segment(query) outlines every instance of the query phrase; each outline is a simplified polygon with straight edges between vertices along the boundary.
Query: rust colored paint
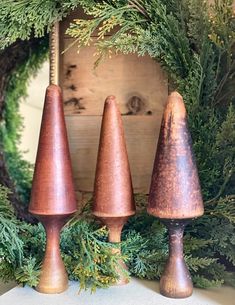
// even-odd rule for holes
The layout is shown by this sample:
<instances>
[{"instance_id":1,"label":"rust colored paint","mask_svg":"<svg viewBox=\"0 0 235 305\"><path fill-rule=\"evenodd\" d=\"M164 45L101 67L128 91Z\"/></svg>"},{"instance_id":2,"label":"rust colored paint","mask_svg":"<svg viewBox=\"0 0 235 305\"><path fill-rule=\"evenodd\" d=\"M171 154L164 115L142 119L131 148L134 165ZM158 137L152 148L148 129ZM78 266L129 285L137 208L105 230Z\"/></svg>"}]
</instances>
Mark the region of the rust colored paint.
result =
<instances>
[{"instance_id":1,"label":"rust colored paint","mask_svg":"<svg viewBox=\"0 0 235 305\"><path fill-rule=\"evenodd\" d=\"M133 197L133 193L131 176L123 129L121 116L116 103L115 97L111 96L106 99L104 109L101 131L96 171L94 191L94 197L93 214L99 217L125 217L135 214L135 206Z\"/></svg>"},{"instance_id":2,"label":"rust colored paint","mask_svg":"<svg viewBox=\"0 0 235 305\"><path fill-rule=\"evenodd\" d=\"M47 88L43 114L37 155L30 201L29 211L37 217L42 223L46 231L47 242L46 246L46 250L41 271L39 284L36 288L39 292L46 293L59 293L65 290L68 285L68 278L60 253L59 245L60 231L63 226L70 216L77 210L72 176L71 164L63 110L61 91L57 85L52 85Z\"/></svg>"},{"instance_id":3,"label":"rust colored paint","mask_svg":"<svg viewBox=\"0 0 235 305\"><path fill-rule=\"evenodd\" d=\"M153 215L160 218L181 219L198 217L202 215L204 211L197 169L194 156L192 149L192 143L187 124L186 109L181 95L174 91L168 99L163 117L159 138L156 156L153 171L149 197L148 212Z\"/></svg>"},{"instance_id":4,"label":"rust colored paint","mask_svg":"<svg viewBox=\"0 0 235 305\"><path fill-rule=\"evenodd\" d=\"M42 266L40 275L40 279L38 284L36 290L41 293L50 294L60 293L64 291L68 288L68 277L62 258L61 258L59 245L60 241L60 232L65 223L69 218L69 216L59 215L52 216L52 215L47 216L43 215L37 215L37 217L44 227L46 232L46 248Z\"/></svg>"},{"instance_id":5,"label":"rust colored paint","mask_svg":"<svg viewBox=\"0 0 235 305\"><path fill-rule=\"evenodd\" d=\"M35 169L34 173L29 211L36 215L52 215L69 214L74 213L77 209L76 201L73 182L71 164L66 129L63 108L61 90L57 85L52 85L47 88L40 133Z\"/></svg>"},{"instance_id":6,"label":"rust colored paint","mask_svg":"<svg viewBox=\"0 0 235 305\"><path fill-rule=\"evenodd\" d=\"M133 192L132 183L123 129L121 116L116 103L115 97L111 96L105 100L103 117L100 138L95 181L94 190L94 201L92 210L93 214L97 217L106 225L109 230L109 241L113 243L119 243L121 240L121 232L124 225L130 216L135 214L135 205L133 197ZM123 261L120 261L116 269L119 276L119 278L115 285L121 285L125 284L129 281L121 270L126 267ZM118 248L113 248L114 253Z\"/></svg>"}]
</instances>

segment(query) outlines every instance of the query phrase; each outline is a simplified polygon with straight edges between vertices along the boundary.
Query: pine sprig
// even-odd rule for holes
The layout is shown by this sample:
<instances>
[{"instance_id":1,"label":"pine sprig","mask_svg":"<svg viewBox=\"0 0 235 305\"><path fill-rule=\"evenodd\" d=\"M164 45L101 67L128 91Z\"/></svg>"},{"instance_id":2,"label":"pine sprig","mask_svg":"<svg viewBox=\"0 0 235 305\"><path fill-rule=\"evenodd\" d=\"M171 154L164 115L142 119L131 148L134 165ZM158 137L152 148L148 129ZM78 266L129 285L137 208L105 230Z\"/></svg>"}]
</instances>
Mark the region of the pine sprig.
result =
<instances>
[{"instance_id":1,"label":"pine sprig","mask_svg":"<svg viewBox=\"0 0 235 305\"><path fill-rule=\"evenodd\" d=\"M36 287L39 281L40 271L41 265L37 262L35 258L30 257L26 259L25 259L22 266L16 269L15 273L15 277L16 281L21 283L24 285L26 284L31 287Z\"/></svg>"},{"instance_id":2,"label":"pine sprig","mask_svg":"<svg viewBox=\"0 0 235 305\"><path fill-rule=\"evenodd\" d=\"M75 280L79 280L80 286L80 290L90 287L92 292L99 288L106 288L115 282L118 278L116 270L120 259L124 259L126 258L117 253L113 253L112 247L118 247L107 242L107 237L108 233L105 227L97 229L97 224L85 222L81 220L77 220L68 227L65 228L62 235L61 246L64 259L71 279Z\"/></svg>"},{"instance_id":3,"label":"pine sprig","mask_svg":"<svg viewBox=\"0 0 235 305\"><path fill-rule=\"evenodd\" d=\"M8 200L8 196L9 192L6 188L0 185L0 259L4 265L4 260L6 264L11 263L13 266L22 263L23 255L23 245L22 241L19 237L19 221L17 220L12 208Z\"/></svg>"},{"instance_id":4,"label":"pine sprig","mask_svg":"<svg viewBox=\"0 0 235 305\"><path fill-rule=\"evenodd\" d=\"M184 256L186 264L189 266L189 270L192 271L196 272L200 269L202 268L202 269L207 267L211 265L213 263L217 261L217 259L205 257L200 257L202 258L196 257L192 257L192 255L187 256L187 255Z\"/></svg>"}]
</instances>

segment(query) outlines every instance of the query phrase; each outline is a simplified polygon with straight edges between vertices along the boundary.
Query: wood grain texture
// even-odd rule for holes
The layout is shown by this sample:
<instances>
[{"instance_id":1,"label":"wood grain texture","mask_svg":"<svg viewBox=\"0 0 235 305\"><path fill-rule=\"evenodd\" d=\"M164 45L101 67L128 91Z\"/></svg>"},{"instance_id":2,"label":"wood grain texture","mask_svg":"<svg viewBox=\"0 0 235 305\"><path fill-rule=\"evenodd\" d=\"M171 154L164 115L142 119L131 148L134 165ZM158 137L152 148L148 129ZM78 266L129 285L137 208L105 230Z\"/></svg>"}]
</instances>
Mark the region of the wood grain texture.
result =
<instances>
[{"instance_id":1,"label":"wood grain texture","mask_svg":"<svg viewBox=\"0 0 235 305\"><path fill-rule=\"evenodd\" d=\"M83 204L83 192L93 192L94 173L96 164L103 102L108 95L115 95L119 103L119 108L123 117L128 153L133 179L134 191L148 193L152 168L154 151L158 135L159 125L168 93L168 81L159 64L148 56L140 57L134 54L126 55L115 55L106 59L94 70L94 64L97 58L93 56L96 52L94 44L81 49L78 55L76 44L60 56L60 77L59 81L63 89L63 99L69 137L74 177L79 203ZM80 10L75 10L60 23L60 52L66 49L74 40L68 37L64 32L75 18L90 18ZM94 39L98 33L94 33Z\"/></svg>"},{"instance_id":2,"label":"wood grain texture","mask_svg":"<svg viewBox=\"0 0 235 305\"><path fill-rule=\"evenodd\" d=\"M122 116L123 121L128 154L132 176L133 185L135 193L148 193L149 189L153 164L157 141L161 120L161 112L152 116ZM99 138L102 116L83 116L79 117L75 116L68 116L66 120L70 148L75 186L76 191L85 192L93 192L94 179L99 141Z\"/></svg>"},{"instance_id":3,"label":"wood grain texture","mask_svg":"<svg viewBox=\"0 0 235 305\"><path fill-rule=\"evenodd\" d=\"M65 115L102 115L103 107L103 102L108 95L115 95L119 103L119 107L122 114L139 114L143 115L152 114L163 110L168 93L167 80L159 65L152 59L148 56L142 57L133 54L127 55L115 55L101 62L98 67L94 70L94 63L97 58L93 56L96 51L94 46L82 48L78 56L76 45L68 50L62 57L62 69L60 82L63 92ZM64 41L66 48L73 40L69 39Z\"/></svg>"},{"instance_id":4,"label":"wood grain texture","mask_svg":"<svg viewBox=\"0 0 235 305\"><path fill-rule=\"evenodd\" d=\"M63 90L63 94L65 106L65 115L102 115L103 107L103 102L108 95L115 95L117 99L120 103L119 108L122 114L140 114L142 115L162 111L168 94L168 79L158 63L147 55L139 58L136 54L122 55L112 54L112 58L105 58L95 70L94 65L98 57L93 55L97 52L94 45L97 33L93 33L93 40L89 47L85 47L78 51L76 42L72 47L68 48L75 40L64 33L74 19L90 19L83 11L78 9L74 11L60 23L60 78L59 82ZM115 33L115 29L108 34L111 35Z\"/></svg>"}]
</instances>

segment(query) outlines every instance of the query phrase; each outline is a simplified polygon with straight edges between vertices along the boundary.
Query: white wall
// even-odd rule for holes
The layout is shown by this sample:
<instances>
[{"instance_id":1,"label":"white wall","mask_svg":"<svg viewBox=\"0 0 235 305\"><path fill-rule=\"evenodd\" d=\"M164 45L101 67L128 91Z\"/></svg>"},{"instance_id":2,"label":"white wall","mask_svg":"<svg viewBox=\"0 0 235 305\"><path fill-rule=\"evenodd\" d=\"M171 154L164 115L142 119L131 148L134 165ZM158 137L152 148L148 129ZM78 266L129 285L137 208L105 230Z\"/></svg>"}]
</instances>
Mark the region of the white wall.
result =
<instances>
[{"instance_id":1,"label":"white wall","mask_svg":"<svg viewBox=\"0 0 235 305\"><path fill-rule=\"evenodd\" d=\"M43 106L46 87L48 86L49 82L49 64L50 63L46 62L41 69L36 77L31 80L29 85L28 92L28 97L21 102L20 109L20 113L24 120L24 128L22 132L21 144L19 146L20 150L24 152L25 159L31 162L31 163L35 163L38 142L41 120Z\"/></svg>"}]
</instances>

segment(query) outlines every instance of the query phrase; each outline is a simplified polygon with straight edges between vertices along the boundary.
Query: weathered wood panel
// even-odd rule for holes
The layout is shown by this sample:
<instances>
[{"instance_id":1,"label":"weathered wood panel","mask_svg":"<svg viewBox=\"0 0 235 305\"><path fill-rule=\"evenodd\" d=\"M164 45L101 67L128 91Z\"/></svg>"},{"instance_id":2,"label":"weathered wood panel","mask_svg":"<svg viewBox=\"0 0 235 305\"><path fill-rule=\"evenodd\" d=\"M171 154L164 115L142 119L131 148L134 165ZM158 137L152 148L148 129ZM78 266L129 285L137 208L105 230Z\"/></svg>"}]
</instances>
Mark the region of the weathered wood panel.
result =
<instances>
[{"instance_id":1,"label":"weathered wood panel","mask_svg":"<svg viewBox=\"0 0 235 305\"><path fill-rule=\"evenodd\" d=\"M89 193L93 191L94 178L99 140L99 136L104 100L109 95L115 95L119 103L119 107L123 117L127 145L135 192L148 193L152 170L153 162L163 109L168 93L168 81L159 64L148 56L140 57L134 54L126 55L115 55L102 61L95 70L94 65L97 57L93 56L96 51L94 45L82 49L78 55L76 44L60 56L60 84L63 90L64 106L67 124L75 183L78 200L81 203L90 197ZM83 13L75 12L60 24L60 48L62 52L74 41L65 34L65 30L74 18L84 17Z\"/></svg>"},{"instance_id":2,"label":"weathered wood panel","mask_svg":"<svg viewBox=\"0 0 235 305\"><path fill-rule=\"evenodd\" d=\"M96 69L94 67L95 60L97 59L94 55L96 51L94 46L86 47L82 49L78 55L76 45L63 54L63 59L61 81L63 92L65 107L65 115L102 115L104 99L109 95L115 95L120 103L120 110L122 114L153 114L156 112L162 111L167 94L167 81L158 63L157 63L148 56L140 57L134 54L126 55L115 55L102 61ZM65 39L65 47L72 43L72 39Z\"/></svg>"},{"instance_id":3,"label":"weathered wood panel","mask_svg":"<svg viewBox=\"0 0 235 305\"><path fill-rule=\"evenodd\" d=\"M148 193L149 189L153 163L161 120L161 113L151 116L123 116L123 120L128 153L130 164L135 193ZM101 116L68 116L66 119L73 169L74 178L77 192L92 192L93 188L95 171L101 123Z\"/></svg>"}]
</instances>

